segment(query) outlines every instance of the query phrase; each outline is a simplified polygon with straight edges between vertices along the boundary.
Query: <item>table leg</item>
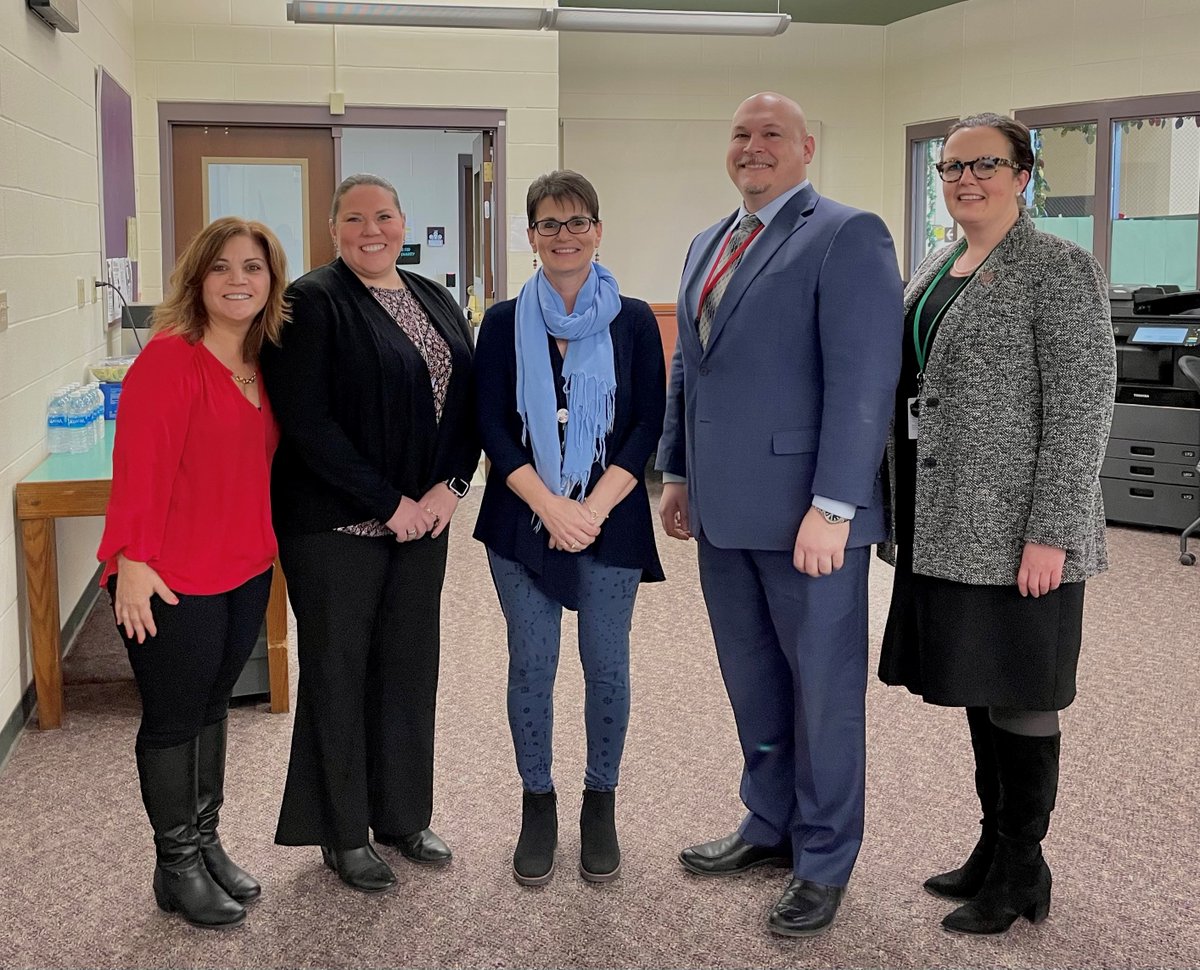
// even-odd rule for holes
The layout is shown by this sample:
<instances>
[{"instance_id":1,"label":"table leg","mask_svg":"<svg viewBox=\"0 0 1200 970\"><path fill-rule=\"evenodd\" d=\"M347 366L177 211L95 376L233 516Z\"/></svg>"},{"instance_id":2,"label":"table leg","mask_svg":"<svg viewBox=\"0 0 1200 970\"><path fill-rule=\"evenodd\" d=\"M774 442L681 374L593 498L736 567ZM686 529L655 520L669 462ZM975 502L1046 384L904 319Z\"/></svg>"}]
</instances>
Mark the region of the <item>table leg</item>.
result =
<instances>
[{"instance_id":1,"label":"table leg","mask_svg":"<svg viewBox=\"0 0 1200 970\"><path fill-rule=\"evenodd\" d=\"M39 728L44 730L62 727L63 691L61 660L61 626L60 622L55 523L52 518L21 520L30 628L30 634Z\"/></svg>"},{"instance_id":2,"label":"table leg","mask_svg":"<svg viewBox=\"0 0 1200 970\"><path fill-rule=\"evenodd\" d=\"M272 713L286 713L290 710L287 628L287 588L281 565L277 559L275 564L267 612L268 670L270 689L270 709Z\"/></svg>"}]
</instances>

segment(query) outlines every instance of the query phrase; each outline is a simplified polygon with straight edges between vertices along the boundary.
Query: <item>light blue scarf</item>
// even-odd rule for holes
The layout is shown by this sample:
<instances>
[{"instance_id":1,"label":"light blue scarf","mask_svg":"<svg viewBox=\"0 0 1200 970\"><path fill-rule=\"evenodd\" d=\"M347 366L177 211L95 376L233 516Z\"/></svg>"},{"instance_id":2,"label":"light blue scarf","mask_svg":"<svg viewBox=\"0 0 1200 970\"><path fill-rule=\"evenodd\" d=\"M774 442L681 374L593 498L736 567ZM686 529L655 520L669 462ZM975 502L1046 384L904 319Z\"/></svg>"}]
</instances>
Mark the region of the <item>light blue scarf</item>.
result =
<instances>
[{"instance_id":1,"label":"light blue scarf","mask_svg":"<svg viewBox=\"0 0 1200 970\"><path fill-rule=\"evenodd\" d=\"M562 299L540 270L522 287L516 303L516 404L523 423L523 439L531 442L537 473L552 493L583 500L594 462L606 467L606 437L613 427L616 386L613 345L609 326L622 307L616 280L606 268L594 263L577 297L574 312L568 315ZM565 446L560 448L556 398L547 335L569 342L563 365L563 377L568 406Z\"/></svg>"}]
</instances>

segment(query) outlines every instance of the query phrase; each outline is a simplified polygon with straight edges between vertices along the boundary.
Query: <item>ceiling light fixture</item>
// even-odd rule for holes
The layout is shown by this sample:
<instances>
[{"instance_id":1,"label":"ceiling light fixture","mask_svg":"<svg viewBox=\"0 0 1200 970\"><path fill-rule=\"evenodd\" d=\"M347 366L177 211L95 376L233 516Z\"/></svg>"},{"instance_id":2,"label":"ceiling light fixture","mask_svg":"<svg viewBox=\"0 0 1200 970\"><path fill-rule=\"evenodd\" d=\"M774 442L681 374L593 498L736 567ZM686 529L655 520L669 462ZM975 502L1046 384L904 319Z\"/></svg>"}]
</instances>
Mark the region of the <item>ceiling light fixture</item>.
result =
<instances>
[{"instance_id":1,"label":"ceiling light fixture","mask_svg":"<svg viewBox=\"0 0 1200 970\"><path fill-rule=\"evenodd\" d=\"M314 0L288 0L287 19L297 24L319 24L498 29L761 36L774 36L783 33L791 22L790 16L782 13L747 13L700 11L669 11L572 7L568 8L510 7L393 3L318 2Z\"/></svg>"}]
</instances>

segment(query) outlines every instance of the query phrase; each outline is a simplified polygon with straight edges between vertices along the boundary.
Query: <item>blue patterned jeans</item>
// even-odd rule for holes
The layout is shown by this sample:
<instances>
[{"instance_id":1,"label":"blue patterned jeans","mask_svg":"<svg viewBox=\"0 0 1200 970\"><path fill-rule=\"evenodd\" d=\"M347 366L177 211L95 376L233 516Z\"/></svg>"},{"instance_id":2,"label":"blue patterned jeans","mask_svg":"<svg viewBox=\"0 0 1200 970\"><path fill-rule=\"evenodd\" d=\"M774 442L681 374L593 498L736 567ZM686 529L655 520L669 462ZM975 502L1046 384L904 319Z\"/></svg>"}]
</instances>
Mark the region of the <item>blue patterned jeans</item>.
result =
<instances>
[{"instance_id":1,"label":"blue patterned jeans","mask_svg":"<svg viewBox=\"0 0 1200 970\"><path fill-rule=\"evenodd\" d=\"M587 745L585 788L604 791L616 789L628 723L630 700L629 677L629 639L631 619L642 570L605 565L582 555L577 562L579 573L578 639L585 682L585 722ZM542 793L552 790L553 691L560 649L562 606L543 592L525 566L503 558L488 549L490 566L507 625L509 662L507 707L518 769L526 792Z\"/></svg>"}]
</instances>

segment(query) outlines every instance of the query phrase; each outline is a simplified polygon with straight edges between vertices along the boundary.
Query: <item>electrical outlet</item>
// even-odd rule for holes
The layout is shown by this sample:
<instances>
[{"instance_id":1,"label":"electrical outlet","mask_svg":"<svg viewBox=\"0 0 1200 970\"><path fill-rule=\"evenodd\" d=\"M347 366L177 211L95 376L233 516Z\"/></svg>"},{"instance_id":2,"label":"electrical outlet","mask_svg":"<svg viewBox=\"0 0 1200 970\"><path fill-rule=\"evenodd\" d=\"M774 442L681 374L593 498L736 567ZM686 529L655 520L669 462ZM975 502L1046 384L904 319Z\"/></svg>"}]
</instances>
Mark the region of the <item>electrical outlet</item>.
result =
<instances>
[{"instance_id":1,"label":"electrical outlet","mask_svg":"<svg viewBox=\"0 0 1200 970\"><path fill-rule=\"evenodd\" d=\"M93 275L89 279L89 284L87 288L88 296L88 302L93 304L97 302L98 297L97 282L97 277Z\"/></svg>"},{"instance_id":2,"label":"electrical outlet","mask_svg":"<svg viewBox=\"0 0 1200 970\"><path fill-rule=\"evenodd\" d=\"M77 291L76 296L78 309L84 307L86 300L85 280L84 277L77 277Z\"/></svg>"},{"instance_id":3,"label":"electrical outlet","mask_svg":"<svg viewBox=\"0 0 1200 970\"><path fill-rule=\"evenodd\" d=\"M8 312L7 291L0 291L0 332L2 332L8 327Z\"/></svg>"}]
</instances>

